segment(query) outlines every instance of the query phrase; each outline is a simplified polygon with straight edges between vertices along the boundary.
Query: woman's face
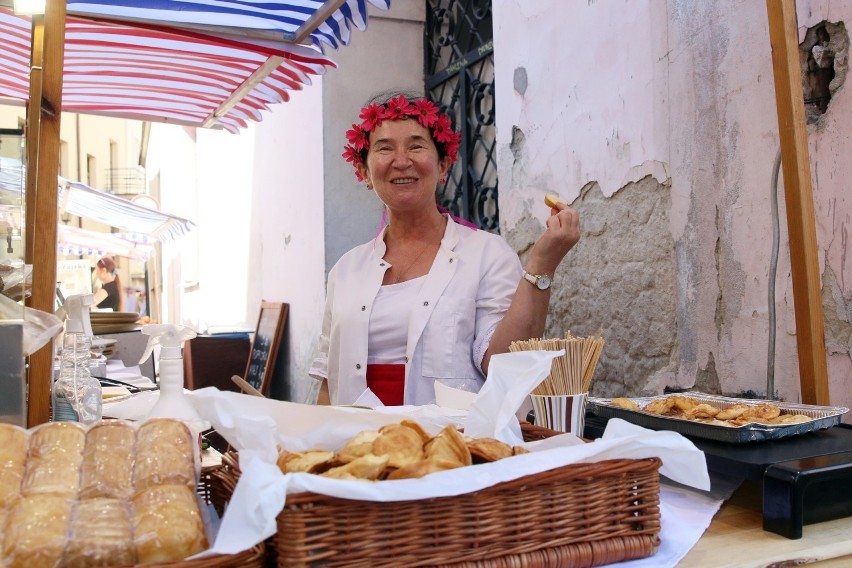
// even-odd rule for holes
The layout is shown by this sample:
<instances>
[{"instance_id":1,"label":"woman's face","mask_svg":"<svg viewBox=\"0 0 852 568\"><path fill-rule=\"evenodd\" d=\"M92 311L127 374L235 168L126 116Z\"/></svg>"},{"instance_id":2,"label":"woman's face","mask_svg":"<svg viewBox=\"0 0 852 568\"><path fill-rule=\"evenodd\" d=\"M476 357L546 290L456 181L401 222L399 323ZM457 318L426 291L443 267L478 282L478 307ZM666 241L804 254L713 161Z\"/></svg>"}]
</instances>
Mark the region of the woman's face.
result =
<instances>
[{"instance_id":1,"label":"woman's face","mask_svg":"<svg viewBox=\"0 0 852 568\"><path fill-rule=\"evenodd\" d=\"M99 281L104 282L109 281L110 273L105 267L96 266L95 273Z\"/></svg>"},{"instance_id":2,"label":"woman's face","mask_svg":"<svg viewBox=\"0 0 852 568\"><path fill-rule=\"evenodd\" d=\"M390 208L403 209L411 209L422 206L434 207L435 193L439 179L445 175L449 166L449 158L439 160L437 149L428 130L413 119L385 120L370 136L370 147L365 165L361 165L361 173L383 202Z\"/></svg>"}]
</instances>

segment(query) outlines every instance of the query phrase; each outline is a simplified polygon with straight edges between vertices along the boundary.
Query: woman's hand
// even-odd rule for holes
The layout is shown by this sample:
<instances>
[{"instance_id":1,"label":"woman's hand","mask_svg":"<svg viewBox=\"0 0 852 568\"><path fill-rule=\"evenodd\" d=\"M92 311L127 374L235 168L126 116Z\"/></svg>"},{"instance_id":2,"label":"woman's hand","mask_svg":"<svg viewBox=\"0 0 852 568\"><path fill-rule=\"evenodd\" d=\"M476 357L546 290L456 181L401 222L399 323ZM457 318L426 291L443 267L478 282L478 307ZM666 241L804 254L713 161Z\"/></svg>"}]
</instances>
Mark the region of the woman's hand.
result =
<instances>
[{"instance_id":1,"label":"woman's hand","mask_svg":"<svg viewBox=\"0 0 852 568\"><path fill-rule=\"evenodd\" d=\"M551 209L551 215L546 222L546 229L533 246L526 267L527 271L536 274L544 273L553 276L557 268L565 256L580 239L580 221L578 212L574 210L564 203L558 202Z\"/></svg>"}]
</instances>

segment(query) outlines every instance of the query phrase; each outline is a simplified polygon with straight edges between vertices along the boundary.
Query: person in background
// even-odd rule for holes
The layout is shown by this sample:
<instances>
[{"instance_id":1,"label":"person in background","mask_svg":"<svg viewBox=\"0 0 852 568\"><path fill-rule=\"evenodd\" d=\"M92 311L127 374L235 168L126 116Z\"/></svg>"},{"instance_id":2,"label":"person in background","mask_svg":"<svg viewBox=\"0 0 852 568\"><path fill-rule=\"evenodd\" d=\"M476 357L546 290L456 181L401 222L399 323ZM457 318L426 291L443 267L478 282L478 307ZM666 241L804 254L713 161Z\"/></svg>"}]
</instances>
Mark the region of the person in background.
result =
<instances>
[{"instance_id":1,"label":"person in background","mask_svg":"<svg viewBox=\"0 0 852 568\"><path fill-rule=\"evenodd\" d=\"M103 257L96 263L95 276L101 284L101 288L94 293L94 306L100 309L111 309L116 312L123 312L124 304L124 293L115 263L111 258Z\"/></svg>"},{"instance_id":2,"label":"person in background","mask_svg":"<svg viewBox=\"0 0 852 568\"><path fill-rule=\"evenodd\" d=\"M436 382L477 393L487 376L491 355L507 352L511 341L542 336L550 298L550 281L563 258L580 238L579 214L561 202L552 209L544 232L533 246L523 269L517 255L501 237L481 230L439 208L435 196L456 157L461 139L448 118L428 99L402 92L376 97L360 111L361 122L348 131L344 157L355 166L355 176L384 203L388 223L376 238L345 253L328 274L326 303L318 352L308 374L321 381L319 403L353 404L368 387L386 405L434 403Z\"/></svg>"}]
</instances>

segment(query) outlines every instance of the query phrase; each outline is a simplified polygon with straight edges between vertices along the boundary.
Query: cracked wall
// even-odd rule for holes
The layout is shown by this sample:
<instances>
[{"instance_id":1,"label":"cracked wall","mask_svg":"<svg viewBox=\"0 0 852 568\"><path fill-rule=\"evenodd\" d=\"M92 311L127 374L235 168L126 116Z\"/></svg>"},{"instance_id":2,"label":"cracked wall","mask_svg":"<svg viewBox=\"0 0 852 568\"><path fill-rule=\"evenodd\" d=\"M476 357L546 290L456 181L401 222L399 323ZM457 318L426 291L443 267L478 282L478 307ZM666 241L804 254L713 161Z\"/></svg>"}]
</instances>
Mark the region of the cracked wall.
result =
<instances>
[{"instance_id":1,"label":"cracked wall","mask_svg":"<svg viewBox=\"0 0 852 568\"><path fill-rule=\"evenodd\" d=\"M583 239L558 272L547 330L551 334L604 332L607 343L596 393L633 395L660 392L666 387L732 394L766 395L770 363L774 368L774 392L785 401L800 401L798 355L783 180L781 176L777 204L782 234L775 280L769 277L773 220L772 173L779 142L772 62L764 4L723 0L711 3L686 0L646 3L568 3L555 0L506 0L494 5L497 114L497 153L502 233L522 256L540 232L547 214L540 201L545 192L556 192L580 208ZM831 403L852 405L852 268L849 230L852 226L852 159L852 97L843 82L848 68L848 22L852 17L852 4L802 0L796 3L804 73L814 99L824 90L832 96L808 131L824 304ZM622 234L641 210L641 196L665 210L633 239ZM770 350L771 318L777 318L774 350Z\"/></svg>"},{"instance_id":2,"label":"cracked wall","mask_svg":"<svg viewBox=\"0 0 852 568\"><path fill-rule=\"evenodd\" d=\"M596 183L588 184L571 205L581 216L582 238L556 273L546 333L550 337L560 337L569 331L575 335L586 336L600 333L605 339L605 345L594 380L592 392L597 396L654 395L671 382L677 367L676 288L677 284L674 245L668 226L668 216L671 205L668 185L648 175L637 182L628 184L607 199ZM539 221L526 217L506 234L506 239L524 254L544 228Z\"/></svg>"}]
</instances>

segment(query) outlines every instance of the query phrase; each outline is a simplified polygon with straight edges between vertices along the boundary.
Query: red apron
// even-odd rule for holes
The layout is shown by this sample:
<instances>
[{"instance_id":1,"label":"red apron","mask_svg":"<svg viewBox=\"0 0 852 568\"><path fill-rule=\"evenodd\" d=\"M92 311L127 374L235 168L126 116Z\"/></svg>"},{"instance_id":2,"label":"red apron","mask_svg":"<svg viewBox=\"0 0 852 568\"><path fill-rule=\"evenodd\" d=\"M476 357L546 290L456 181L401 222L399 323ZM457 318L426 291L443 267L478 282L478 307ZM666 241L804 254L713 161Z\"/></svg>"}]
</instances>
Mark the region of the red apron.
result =
<instances>
[{"instance_id":1,"label":"red apron","mask_svg":"<svg viewBox=\"0 0 852 568\"><path fill-rule=\"evenodd\" d=\"M367 386L382 402L385 406L403 406L404 398L405 365L401 364L368 364L366 374Z\"/></svg>"}]
</instances>

